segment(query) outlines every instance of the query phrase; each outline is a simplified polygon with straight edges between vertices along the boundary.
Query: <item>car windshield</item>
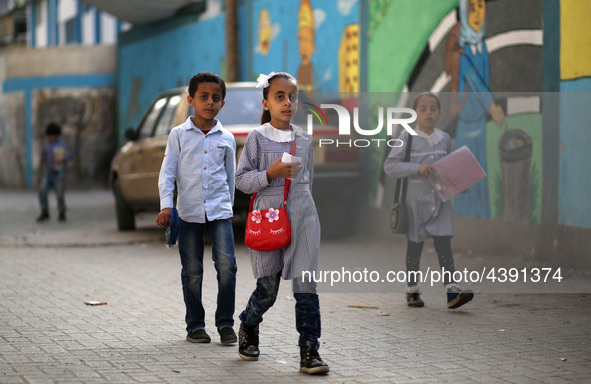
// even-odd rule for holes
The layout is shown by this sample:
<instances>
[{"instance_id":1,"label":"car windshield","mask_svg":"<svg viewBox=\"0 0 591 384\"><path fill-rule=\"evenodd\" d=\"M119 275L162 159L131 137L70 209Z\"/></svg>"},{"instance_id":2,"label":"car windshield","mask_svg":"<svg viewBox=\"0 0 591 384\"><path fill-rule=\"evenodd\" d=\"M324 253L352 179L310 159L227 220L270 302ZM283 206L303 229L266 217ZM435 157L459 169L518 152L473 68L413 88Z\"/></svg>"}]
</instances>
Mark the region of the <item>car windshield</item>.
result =
<instances>
[{"instance_id":1,"label":"car windshield","mask_svg":"<svg viewBox=\"0 0 591 384\"><path fill-rule=\"evenodd\" d=\"M226 95L224 107L220 111L216 118L225 126L239 124L251 124L258 125L260 121L260 117L262 112L262 93L260 89L252 88L229 88Z\"/></svg>"}]
</instances>

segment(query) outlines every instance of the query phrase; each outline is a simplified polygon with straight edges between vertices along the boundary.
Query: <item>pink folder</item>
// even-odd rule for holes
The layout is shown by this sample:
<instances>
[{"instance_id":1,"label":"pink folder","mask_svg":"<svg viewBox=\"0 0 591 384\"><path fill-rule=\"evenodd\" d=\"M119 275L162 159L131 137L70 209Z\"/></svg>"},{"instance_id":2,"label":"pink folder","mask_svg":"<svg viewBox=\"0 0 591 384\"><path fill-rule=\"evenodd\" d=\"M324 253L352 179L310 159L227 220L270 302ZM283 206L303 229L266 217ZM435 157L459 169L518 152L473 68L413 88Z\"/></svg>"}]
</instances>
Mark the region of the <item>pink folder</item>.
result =
<instances>
[{"instance_id":1,"label":"pink folder","mask_svg":"<svg viewBox=\"0 0 591 384\"><path fill-rule=\"evenodd\" d=\"M442 200L446 201L469 188L486 177L486 174L468 147L465 145L432 164L436 170L432 177L428 178Z\"/></svg>"}]
</instances>

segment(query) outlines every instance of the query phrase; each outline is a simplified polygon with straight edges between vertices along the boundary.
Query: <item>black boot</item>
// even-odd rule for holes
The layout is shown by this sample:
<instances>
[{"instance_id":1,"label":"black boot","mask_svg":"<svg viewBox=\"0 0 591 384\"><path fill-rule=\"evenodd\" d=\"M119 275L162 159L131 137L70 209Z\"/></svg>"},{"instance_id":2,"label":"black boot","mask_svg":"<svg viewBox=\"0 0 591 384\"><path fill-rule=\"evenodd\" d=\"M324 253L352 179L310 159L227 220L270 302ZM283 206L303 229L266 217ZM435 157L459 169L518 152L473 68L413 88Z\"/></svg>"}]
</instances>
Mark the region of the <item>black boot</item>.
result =
<instances>
[{"instance_id":1,"label":"black boot","mask_svg":"<svg viewBox=\"0 0 591 384\"><path fill-rule=\"evenodd\" d=\"M48 212L47 211L43 211L36 219L37 222L42 222L49 219L50 217Z\"/></svg>"},{"instance_id":2,"label":"black boot","mask_svg":"<svg viewBox=\"0 0 591 384\"><path fill-rule=\"evenodd\" d=\"M253 327L241 322L239 330L239 354L242 359L252 361L258 360L259 354L259 324Z\"/></svg>"},{"instance_id":3,"label":"black boot","mask_svg":"<svg viewBox=\"0 0 591 384\"><path fill-rule=\"evenodd\" d=\"M300 351L300 355L301 359L300 364L300 372L311 374L327 374L330 370L327 364L323 362L323 361L319 355L317 350L301 348Z\"/></svg>"}]
</instances>

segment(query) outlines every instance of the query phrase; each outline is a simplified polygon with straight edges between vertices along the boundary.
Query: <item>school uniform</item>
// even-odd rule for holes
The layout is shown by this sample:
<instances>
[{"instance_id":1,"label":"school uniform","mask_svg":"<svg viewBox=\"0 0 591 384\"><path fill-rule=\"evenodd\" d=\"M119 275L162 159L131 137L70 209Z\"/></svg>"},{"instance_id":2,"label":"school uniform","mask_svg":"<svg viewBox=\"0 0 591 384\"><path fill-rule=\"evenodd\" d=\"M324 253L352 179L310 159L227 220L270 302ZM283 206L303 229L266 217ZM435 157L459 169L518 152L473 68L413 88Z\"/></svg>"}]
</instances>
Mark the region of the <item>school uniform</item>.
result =
<instances>
[{"instance_id":1,"label":"school uniform","mask_svg":"<svg viewBox=\"0 0 591 384\"><path fill-rule=\"evenodd\" d=\"M320 313L319 302L315 282L302 282L303 271L313 272L317 270L320 241L320 223L312 196L313 164L313 139L299 127L292 124L292 131L276 129L268 122L251 131L246 140L236 173L236 188L247 194L257 193L252 209L280 208L283 201L285 178L278 178L268 181L266 172L284 152L290 153L292 139L296 138L296 151L294 155L301 158L303 168L292 181L287 202L287 210L291 227L292 237L291 245L283 249L263 252L250 249L251 263L254 276L257 280L257 286L250 298L246 308L239 316L241 321L250 327L256 327L263 319L263 314L275 303L281 278L291 279L296 303L296 328L300 335L298 344L301 348L318 350L320 333Z\"/></svg>"},{"instance_id":2,"label":"school uniform","mask_svg":"<svg viewBox=\"0 0 591 384\"><path fill-rule=\"evenodd\" d=\"M406 235L408 239L406 259L407 271L419 271L420 258L424 242L428 237L433 237L435 247L441 267L452 274L455 270L451 249L450 239L454 234L454 215L452 201L443 202L428 180L418 172L421 164L432 164L453 151L453 144L449 135L436 128L430 136L417 129L418 135L413 137L409 162L404 161L407 146L393 148L384 164L384 171L390 176L396 178L408 177L406 200L408 219L408 230ZM416 277L409 277L407 283L410 289L418 289ZM455 283L453 276L447 274L444 278L444 285ZM409 132L405 131L398 138L408 144Z\"/></svg>"},{"instance_id":3,"label":"school uniform","mask_svg":"<svg viewBox=\"0 0 591 384\"><path fill-rule=\"evenodd\" d=\"M408 177L406 200L409 226L407 236L411 241L421 242L432 236L454 236L454 217L452 201L443 202L428 180L418 172L420 164L432 164L453 151L453 144L448 134L436 128L430 136L417 129L418 136L413 137L409 162L404 161L406 146L393 148L386 160L384 166L384 171L390 176L396 178ZM409 133L405 130L399 137L404 143L408 142Z\"/></svg>"},{"instance_id":4,"label":"school uniform","mask_svg":"<svg viewBox=\"0 0 591 384\"><path fill-rule=\"evenodd\" d=\"M276 129L267 122L249 133L236 172L236 188L247 194L257 193L252 209L280 208L283 201L285 178L278 178L268 181L266 172L284 152L290 153L292 140L295 135L296 142L296 156L301 157L303 166L296 178L292 180L287 205L287 210L291 226L292 244L284 249L263 252L254 250L250 250L252 268L255 279L281 272L284 280L302 276L303 271L316 271L317 267L320 242L320 223L312 196L313 166L313 139L299 127L292 124L293 131Z\"/></svg>"}]
</instances>

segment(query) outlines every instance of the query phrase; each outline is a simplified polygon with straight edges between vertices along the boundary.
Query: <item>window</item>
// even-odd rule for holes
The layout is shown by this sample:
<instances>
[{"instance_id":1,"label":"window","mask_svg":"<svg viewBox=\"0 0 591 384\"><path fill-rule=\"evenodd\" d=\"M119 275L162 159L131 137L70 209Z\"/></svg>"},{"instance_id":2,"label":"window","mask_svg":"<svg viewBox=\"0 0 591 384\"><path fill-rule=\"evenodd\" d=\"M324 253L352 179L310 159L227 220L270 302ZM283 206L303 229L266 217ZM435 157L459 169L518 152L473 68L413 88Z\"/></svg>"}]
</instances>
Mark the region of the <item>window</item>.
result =
<instances>
[{"instance_id":1,"label":"window","mask_svg":"<svg viewBox=\"0 0 591 384\"><path fill-rule=\"evenodd\" d=\"M259 89L247 88L249 89L234 89L226 94L226 103L219 113L216 118L223 124L258 124L262 110L261 101L261 94Z\"/></svg>"},{"instance_id":2,"label":"window","mask_svg":"<svg viewBox=\"0 0 591 384\"><path fill-rule=\"evenodd\" d=\"M146 116L140 126L138 133L138 139L142 139L146 138L151 137L154 129L154 126L158 119L162 111L162 109L165 105L167 101L166 96L157 100L153 105L150 111Z\"/></svg>"},{"instance_id":3,"label":"window","mask_svg":"<svg viewBox=\"0 0 591 384\"><path fill-rule=\"evenodd\" d=\"M35 25L36 27L40 27L42 24L42 19L44 16L42 10L42 6L39 4L32 4L35 21Z\"/></svg>"},{"instance_id":4,"label":"window","mask_svg":"<svg viewBox=\"0 0 591 384\"><path fill-rule=\"evenodd\" d=\"M76 18L71 18L65 22L65 44L73 44L77 43L77 33L76 22Z\"/></svg>"},{"instance_id":5,"label":"window","mask_svg":"<svg viewBox=\"0 0 591 384\"><path fill-rule=\"evenodd\" d=\"M154 137L167 136L173 126L176 113L178 105L181 100L181 95L175 95L170 98L166 107L162 113L162 115L158 121L154 134Z\"/></svg>"}]
</instances>

